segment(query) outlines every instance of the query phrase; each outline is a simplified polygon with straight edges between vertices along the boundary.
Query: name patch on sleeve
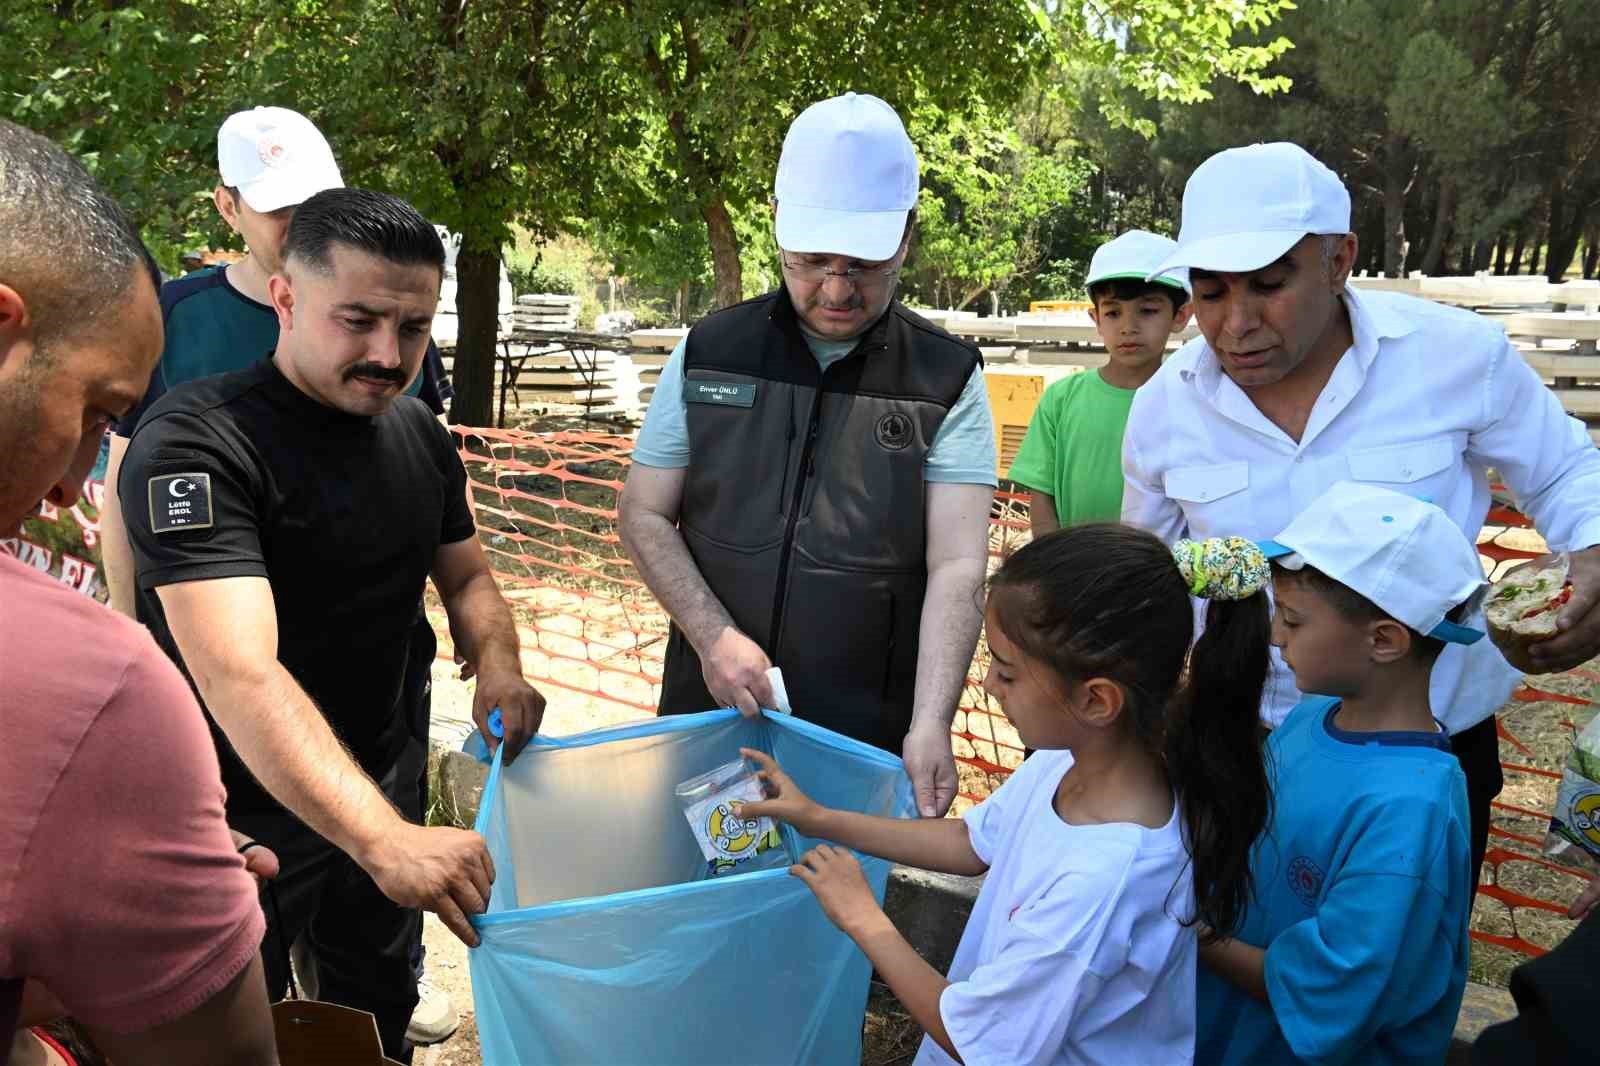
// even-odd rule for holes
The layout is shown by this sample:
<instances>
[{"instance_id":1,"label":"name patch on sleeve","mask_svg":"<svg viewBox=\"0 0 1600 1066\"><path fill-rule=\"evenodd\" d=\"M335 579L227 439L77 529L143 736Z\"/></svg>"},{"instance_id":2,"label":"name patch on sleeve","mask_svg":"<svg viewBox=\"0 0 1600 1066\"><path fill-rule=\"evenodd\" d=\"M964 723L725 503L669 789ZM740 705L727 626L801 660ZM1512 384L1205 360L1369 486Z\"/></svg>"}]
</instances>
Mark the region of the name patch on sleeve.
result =
<instances>
[{"instance_id":1,"label":"name patch on sleeve","mask_svg":"<svg viewBox=\"0 0 1600 1066\"><path fill-rule=\"evenodd\" d=\"M213 524L212 494L209 474L201 472L160 475L150 478L148 484L151 532L158 534L186 530L210 528Z\"/></svg>"},{"instance_id":2,"label":"name patch on sleeve","mask_svg":"<svg viewBox=\"0 0 1600 1066\"><path fill-rule=\"evenodd\" d=\"M686 402L725 405L752 408L756 398L757 385L753 383L745 383L702 381L686 381L684 387L684 398Z\"/></svg>"}]
</instances>

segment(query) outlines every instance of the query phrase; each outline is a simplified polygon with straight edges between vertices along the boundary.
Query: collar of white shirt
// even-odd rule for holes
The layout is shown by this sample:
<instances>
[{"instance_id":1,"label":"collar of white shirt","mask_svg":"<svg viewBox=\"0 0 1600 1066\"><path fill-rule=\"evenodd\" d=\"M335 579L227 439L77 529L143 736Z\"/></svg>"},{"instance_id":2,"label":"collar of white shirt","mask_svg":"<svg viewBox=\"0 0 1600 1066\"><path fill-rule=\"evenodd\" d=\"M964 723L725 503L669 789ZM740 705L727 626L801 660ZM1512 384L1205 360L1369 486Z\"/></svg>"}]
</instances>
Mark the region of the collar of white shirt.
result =
<instances>
[{"instance_id":1,"label":"collar of white shirt","mask_svg":"<svg viewBox=\"0 0 1600 1066\"><path fill-rule=\"evenodd\" d=\"M1354 340L1351 350L1363 375L1377 356L1380 340L1405 337L1417 329L1416 323L1393 309L1364 299L1357 288L1347 283L1342 294L1343 301L1350 315ZM1214 402L1224 383L1232 384L1222 370L1219 360L1207 342L1176 354L1173 359L1179 363L1178 372L1185 381L1196 383L1201 393Z\"/></svg>"},{"instance_id":2,"label":"collar of white shirt","mask_svg":"<svg viewBox=\"0 0 1600 1066\"><path fill-rule=\"evenodd\" d=\"M1402 338L1416 331L1417 322L1385 304L1364 299L1358 289L1346 283L1342 297L1351 319L1353 344L1346 352L1355 358L1340 360L1324 391L1331 399L1354 397L1362 386L1383 340ZM1202 337L1200 343L1173 356L1179 377L1220 413L1234 421L1292 445L1283 430L1270 422L1254 403L1224 372L1212 348ZM1323 419L1315 419L1300 444L1308 444L1322 427ZM1325 412L1330 414L1343 407L1341 403Z\"/></svg>"}]
</instances>

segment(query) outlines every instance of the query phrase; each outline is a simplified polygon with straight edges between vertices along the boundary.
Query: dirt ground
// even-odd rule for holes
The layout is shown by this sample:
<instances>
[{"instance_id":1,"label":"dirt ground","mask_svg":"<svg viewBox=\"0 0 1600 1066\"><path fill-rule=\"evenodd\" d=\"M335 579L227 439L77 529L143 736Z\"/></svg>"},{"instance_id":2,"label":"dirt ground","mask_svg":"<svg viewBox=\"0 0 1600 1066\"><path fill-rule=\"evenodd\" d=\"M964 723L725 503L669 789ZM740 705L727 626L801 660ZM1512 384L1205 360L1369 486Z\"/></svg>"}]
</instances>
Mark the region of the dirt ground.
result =
<instances>
[{"instance_id":1,"label":"dirt ground","mask_svg":"<svg viewBox=\"0 0 1600 1066\"><path fill-rule=\"evenodd\" d=\"M1587 719L1586 709L1568 703L1549 700L1526 702L1512 701L1500 712L1502 762L1559 773L1570 751L1574 725ZM1537 813L1533 815L1497 808L1493 816L1493 826L1523 839L1491 836L1489 859L1494 860L1497 847L1508 853L1538 857L1555 801L1558 781L1545 775L1507 768L1499 804ZM1497 936L1515 936L1544 948L1554 947L1574 925L1563 914L1530 906L1512 907L1503 902L1480 894L1474 906L1472 929ZM1507 859L1497 864L1487 860L1482 880L1534 899L1565 906L1578 893L1588 875L1568 868L1553 869L1538 863ZM1470 975L1473 980L1504 986L1513 967L1526 958L1514 950L1474 940ZM1578 672L1527 679L1539 691L1592 700L1600 673L1593 662Z\"/></svg>"},{"instance_id":2,"label":"dirt ground","mask_svg":"<svg viewBox=\"0 0 1600 1066\"><path fill-rule=\"evenodd\" d=\"M426 969L432 981L449 995L461 1017L461 1027L445 1042L425 1048L418 1048L413 1059L413 1066L479 1066L482 1062L474 1013L468 962L468 949L432 914L425 916L424 941L426 949Z\"/></svg>"}]
</instances>

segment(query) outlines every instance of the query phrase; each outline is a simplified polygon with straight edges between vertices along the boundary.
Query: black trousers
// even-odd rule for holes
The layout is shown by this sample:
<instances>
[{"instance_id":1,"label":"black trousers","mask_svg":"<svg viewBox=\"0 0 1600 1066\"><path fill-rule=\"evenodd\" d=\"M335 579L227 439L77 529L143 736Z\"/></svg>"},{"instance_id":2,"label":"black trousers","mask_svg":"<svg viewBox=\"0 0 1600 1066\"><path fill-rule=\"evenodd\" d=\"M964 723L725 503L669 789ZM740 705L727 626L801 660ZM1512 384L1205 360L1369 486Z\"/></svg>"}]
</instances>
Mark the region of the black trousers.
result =
<instances>
[{"instance_id":1,"label":"black trousers","mask_svg":"<svg viewBox=\"0 0 1600 1066\"><path fill-rule=\"evenodd\" d=\"M280 861L280 874L262 894L268 929L261 949L269 999L275 1001L286 995L289 969L287 946L303 936L316 964L319 999L373 1013L385 1054L403 1063L411 1062L411 1047L404 1035L418 998L413 953L420 940L422 912L392 903L353 860L285 811L230 814L230 825L273 849ZM408 820L419 820L417 780L390 772L379 785Z\"/></svg>"},{"instance_id":2,"label":"black trousers","mask_svg":"<svg viewBox=\"0 0 1600 1066\"><path fill-rule=\"evenodd\" d=\"M1495 716L1491 715L1480 723L1451 736L1451 746L1465 774L1471 830L1473 885L1478 885L1486 850L1490 825L1491 803L1501 792L1504 782L1500 761Z\"/></svg>"},{"instance_id":3,"label":"black trousers","mask_svg":"<svg viewBox=\"0 0 1600 1066\"><path fill-rule=\"evenodd\" d=\"M410 640L407 670L402 698L410 709L410 728L412 741L401 754L393 773L399 781L414 780L417 793L415 816L406 816L420 824L424 819L429 808L428 757L431 717L431 670L437 649L437 639L420 603L418 615L414 622ZM425 953L419 924L412 955L413 967L419 981L422 977Z\"/></svg>"},{"instance_id":4,"label":"black trousers","mask_svg":"<svg viewBox=\"0 0 1600 1066\"><path fill-rule=\"evenodd\" d=\"M1516 1018L1484 1029L1472 1048L1471 1066L1561 1066L1595 1060L1591 1022L1600 1012L1600 910L1592 912L1559 944L1547 954L1513 969L1508 985L1520 1011Z\"/></svg>"},{"instance_id":5,"label":"black trousers","mask_svg":"<svg viewBox=\"0 0 1600 1066\"><path fill-rule=\"evenodd\" d=\"M437 648L435 634L420 607L410 638L410 649L402 699L405 706L410 740L400 753L387 781L379 783L384 792L391 795L401 782L414 780L417 793L414 821L421 822L429 807L428 752L428 736L431 719L431 668ZM420 983L424 972L425 949L420 922L411 954L413 969ZM300 978L308 983L310 997L314 998L317 991L315 957L301 955L298 962L311 964L309 972L297 971ZM303 950L308 947L303 943L298 946Z\"/></svg>"}]
</instances>

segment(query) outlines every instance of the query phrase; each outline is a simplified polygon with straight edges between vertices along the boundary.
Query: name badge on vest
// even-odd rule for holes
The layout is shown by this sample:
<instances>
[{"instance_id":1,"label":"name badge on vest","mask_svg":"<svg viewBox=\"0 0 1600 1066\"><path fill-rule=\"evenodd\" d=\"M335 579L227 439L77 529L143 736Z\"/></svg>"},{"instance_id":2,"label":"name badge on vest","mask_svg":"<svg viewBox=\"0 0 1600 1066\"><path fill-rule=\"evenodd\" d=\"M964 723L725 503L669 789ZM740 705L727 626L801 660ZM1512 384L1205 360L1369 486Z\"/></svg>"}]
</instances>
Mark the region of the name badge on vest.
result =
<instances>
[{"instance_id":1,"label":"name badge on vest","mask_svg":"<svg viewBox=\"0 0 1600 1066\"><path fill-rule=\"evenodd\" d=\"M685 402L710 404L751 408L755 402L757 383L746 383L699 381L685 381Z\"/></svg>"},{"instance_id":2,"label":"name badge on vest","mask_svg":"<svg viewBox=\"0 0 1600 1066\"><path fill-rule=\"evenodd\" d=\"M186 530L210 528L213 524L211 484L208 473L196 472L163 475L150 478L148 484L151 532L157 534Z\"/></svg>"}]
</instances>

